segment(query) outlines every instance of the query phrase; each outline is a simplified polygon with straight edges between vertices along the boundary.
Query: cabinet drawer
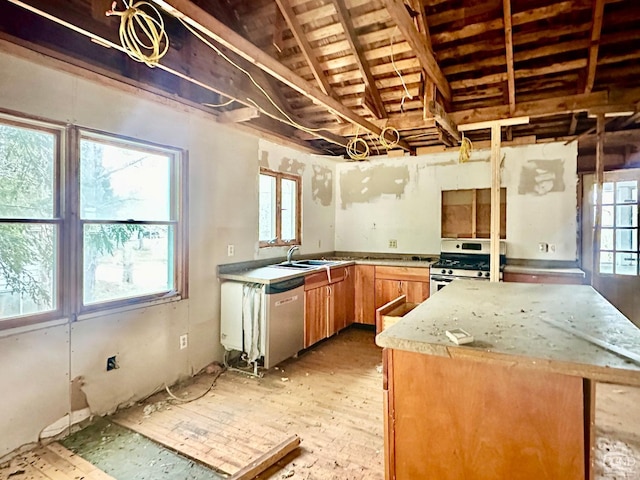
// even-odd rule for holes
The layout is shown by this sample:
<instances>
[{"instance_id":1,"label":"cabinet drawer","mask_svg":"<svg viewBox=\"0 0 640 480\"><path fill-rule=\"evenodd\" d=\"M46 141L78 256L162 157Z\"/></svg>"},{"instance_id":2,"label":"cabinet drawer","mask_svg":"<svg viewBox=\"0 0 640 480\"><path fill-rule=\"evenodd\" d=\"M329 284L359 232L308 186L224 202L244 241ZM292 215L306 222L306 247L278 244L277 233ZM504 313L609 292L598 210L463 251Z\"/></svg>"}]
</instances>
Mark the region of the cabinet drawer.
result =
<instances>
[{"instance_id":1,"label":"cabinet drawer","mask_svg":"<svg viewBox=\"0 0 640 480\"><path fill-rule=\"evenodd\" d=\"M312 289L317 288L345 280L347 272L347 267L337 267L330 270L330 274L324 269L307 275L305 278L305 291Z\"/></svg>"},{"instance_id":2,"label":"cabinet drawer","mask_svg":"<svg viewBox=\"0 0 640 480\"><path fill-rule=\"evenodd\" d=\"M375 266L375 278L378 279L401 280L414 281L419 281L428 282L430 270L429 267L402 267L380 266Z\"/></svg>"}]
</instances>

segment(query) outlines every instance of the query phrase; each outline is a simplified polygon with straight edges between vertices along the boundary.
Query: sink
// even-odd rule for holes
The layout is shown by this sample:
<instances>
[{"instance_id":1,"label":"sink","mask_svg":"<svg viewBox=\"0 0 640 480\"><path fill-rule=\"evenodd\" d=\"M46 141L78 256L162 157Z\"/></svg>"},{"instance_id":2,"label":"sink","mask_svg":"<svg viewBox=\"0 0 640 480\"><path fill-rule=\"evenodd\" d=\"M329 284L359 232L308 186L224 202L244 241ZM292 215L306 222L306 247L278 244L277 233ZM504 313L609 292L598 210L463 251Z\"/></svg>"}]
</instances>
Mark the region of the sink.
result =
<instances>
[{"instance_id":1,"label":"sink","mask_svg":"<svg viewBox=\"0 0 640 480\"><path fill-rule=\"evenodd\" d=\"M300 265L311 266L315 267L328 265L332 265L336 263L335 261L325 260L299 260L301 261L291 262L297 265Z\"/></svg>"},{"instance_id":2,"label":"sink","mask_svg":"<svg viewBox=\"0 0 640 480\"><path fill-rule=\"evenodd\" d=\"M302 270L317 268L318 265L304 264L300 264L297 262L285 262L278 264L272 266L279 268L288 268Z\"/></svg>"}]
</instances>

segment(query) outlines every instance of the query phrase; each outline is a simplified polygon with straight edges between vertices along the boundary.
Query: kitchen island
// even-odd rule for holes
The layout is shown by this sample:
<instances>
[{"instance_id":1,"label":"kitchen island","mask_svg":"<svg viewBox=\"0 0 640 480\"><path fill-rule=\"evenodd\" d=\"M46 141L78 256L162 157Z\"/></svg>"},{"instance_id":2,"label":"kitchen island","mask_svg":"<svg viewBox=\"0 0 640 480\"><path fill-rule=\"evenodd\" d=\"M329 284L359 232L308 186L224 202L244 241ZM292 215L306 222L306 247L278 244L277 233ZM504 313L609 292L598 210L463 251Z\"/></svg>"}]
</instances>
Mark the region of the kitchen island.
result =
<instances>
[{"instance_id":1,"label":"kitchen island","mask_svg":"<svg viewBox=\"0 0 640 480\"><path fill-rule=\"evenodd\" d=\"M410 312L400 321L377 336L376 341L384 350L385 456L386 479L488 480L503 479L588 479L592 477L591 461L593 442L594 389L596 381L640 386L640 330L589 286L461 281L453 282ZM460 327L473 335L475 342L458 346L449 340L444 332Z\"/></svg>"}]
</instances>

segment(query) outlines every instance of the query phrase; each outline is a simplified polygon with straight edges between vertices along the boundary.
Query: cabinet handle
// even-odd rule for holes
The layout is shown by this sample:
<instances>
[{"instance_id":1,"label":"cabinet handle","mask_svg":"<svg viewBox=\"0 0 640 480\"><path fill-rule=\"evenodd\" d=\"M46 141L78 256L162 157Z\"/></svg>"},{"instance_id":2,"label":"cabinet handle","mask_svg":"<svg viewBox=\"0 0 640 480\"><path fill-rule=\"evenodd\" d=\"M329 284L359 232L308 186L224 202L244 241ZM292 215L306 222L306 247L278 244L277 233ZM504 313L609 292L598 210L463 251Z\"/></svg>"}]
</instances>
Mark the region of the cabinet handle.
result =
<instances>
[{"instance_id":1,"label":"cabinet handle","mask_svg":"<svg viewBox=\"0 0 640 480\"><path fill-rule=\"evenodd\" d=\"M399 280L398 289L398 293L402 293L402 283L404 282L400 281Z\"/></svg>"}]
</instances>

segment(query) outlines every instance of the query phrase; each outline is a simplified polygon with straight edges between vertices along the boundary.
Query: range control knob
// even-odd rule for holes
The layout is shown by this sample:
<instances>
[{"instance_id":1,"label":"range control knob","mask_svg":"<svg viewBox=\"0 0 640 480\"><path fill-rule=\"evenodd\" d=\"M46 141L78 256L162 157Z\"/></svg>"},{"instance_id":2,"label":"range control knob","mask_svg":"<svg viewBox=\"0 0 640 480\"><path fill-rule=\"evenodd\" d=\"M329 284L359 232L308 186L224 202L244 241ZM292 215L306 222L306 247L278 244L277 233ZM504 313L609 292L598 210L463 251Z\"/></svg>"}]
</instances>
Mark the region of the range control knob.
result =
<instances>
[{"instance_id":1,"label":"range control knob","mask_svg":"<svg viewBox=\"0 0 640 480\"><path fill-rule=\"evenodd\" d=\"M490 273L488 272L487 271L484 275L486 276L484 277L488 277L486 278L490 277Z\"/></svg>"},{"instance_id":2,"label":"range control knob","mask_svg":"<svg viewBox=\"0 0 640 480\"><path fill-rule=\"evenodd\" d=\"M442 269L441 274L446 274L446 270L444 269Z\"/></svg>"},{"instance_id":3,"label":"range control knob","mask_svg":"<svg viewBox=\"0 0 640 480\"><path fill-rule=\"evenodd\" d=\"M448 270L448 274L451 274L449 275L453 274L453 271L452 270Z\"/></svg>"},{"instance_id":4,"label":"range control knob","mask_svg":"<svg viewBox=\"0 0 640 480\"><path fill-rule=\"evenodd\" d=\"M478 272L477 275L478 277L482 277L483 275L483 273L482 272Z\"/></svg>"}]
</instances>

